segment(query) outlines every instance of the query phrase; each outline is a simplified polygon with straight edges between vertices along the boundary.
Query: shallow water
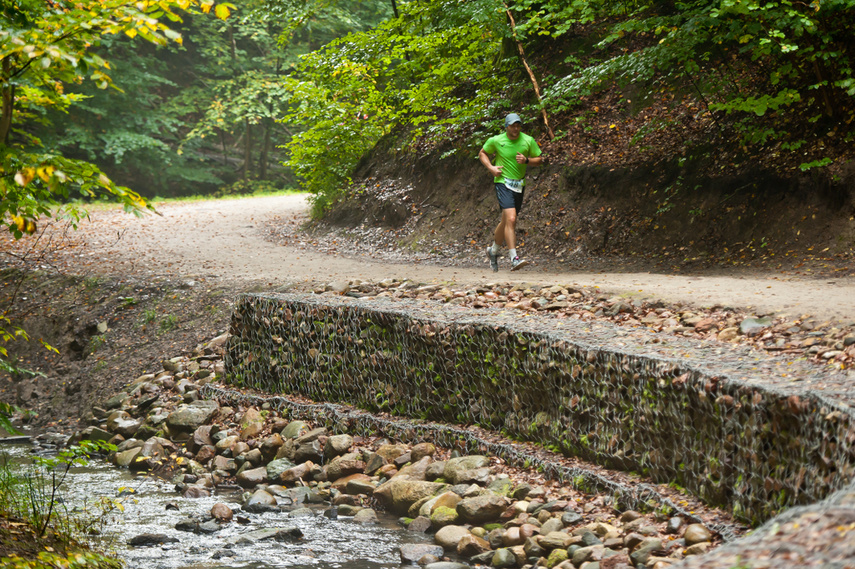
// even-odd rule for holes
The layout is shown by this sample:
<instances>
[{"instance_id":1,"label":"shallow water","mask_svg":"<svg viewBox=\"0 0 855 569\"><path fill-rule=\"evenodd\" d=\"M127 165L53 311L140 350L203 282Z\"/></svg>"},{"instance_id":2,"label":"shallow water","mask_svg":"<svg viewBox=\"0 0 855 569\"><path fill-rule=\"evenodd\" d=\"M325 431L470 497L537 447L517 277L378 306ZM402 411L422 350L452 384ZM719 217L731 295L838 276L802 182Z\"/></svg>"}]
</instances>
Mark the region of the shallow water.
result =
<instances>
[{"instance_id":1,"label":"shallow water","mask_svg":"<svg viewBox=\"0 0 855 569\"><path fill-rule=\"evenodd\" d=\"M102 522L97 544L124 560L129 568L149 569L278 568L354 569L397 568L401 566L398 548L403 543L427 542L426 535L403 530L392 517L378 512L380 523L373 525L359 524L344 516L332 521L321 514L329 506L318 506L311 517L290 517L288 512L255 514L240 511L240 491L226 491L208 498L186 499L177 494L173 484L152 478L135 477L128 472L93 459L86 467L74 468L62 489L65 508L73 511L99 515ZM248 519L250 523L242 524L232 521L213 534L205 535L176 530L175 525L184 518L207 515L216 502L225 503L239 515ZM243 534L265 528L283 528L295 526L303 532L303 538L294 542L261 541L250 544L232 544ZM160 546L134 547L127 545L127 539L145 533L164 534L179 541ZM0 450L22 460L31 452L30 446L3 446ZM100 503L122 504L101 515Z\"/></svg>"}]
</instances>

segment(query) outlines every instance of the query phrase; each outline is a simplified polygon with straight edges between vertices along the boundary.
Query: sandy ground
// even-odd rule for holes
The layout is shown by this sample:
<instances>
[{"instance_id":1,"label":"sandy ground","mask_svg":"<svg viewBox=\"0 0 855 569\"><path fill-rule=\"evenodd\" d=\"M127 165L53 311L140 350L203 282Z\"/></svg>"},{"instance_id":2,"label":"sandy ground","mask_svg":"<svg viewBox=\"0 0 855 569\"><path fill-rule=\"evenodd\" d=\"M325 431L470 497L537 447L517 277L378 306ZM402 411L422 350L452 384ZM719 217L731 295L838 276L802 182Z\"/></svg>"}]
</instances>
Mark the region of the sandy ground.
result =
<instances>
[{"instance_id":1,"label":"sandy ground","mask_svg":"<svg viewBox=\"0 0 855 569\"><path fill-rule=\"evenodd\" d=\"M654 298L669 302L682 302L699 307L718 305L747 309L758 315L808 316L850 324L855 323L855 278L820 279L761 273L750 276L686 276L646 273L549 272L533 266L516 272L491 273L485 259L483 268L446 267L423 263L389 264L365 257L349 257L339 254L327 254L312 247L310 240L296 231L307 210L305 195L282 196L158 205L159 215L148 215L141 219L113 210L95 211L73 238L76 243L62 253L63 260L73 271L88 270L99 273L135 274L140 276L195 279L201 282L220 281L275 290L292 284L355 279L377 281L387 278L407 278L418 282L472 285L498 282L595 286L607 293L636 298ZM271 223L286 220L295 230L290 246L277 245L268 239Z\"/></svg>"}]
</instances>

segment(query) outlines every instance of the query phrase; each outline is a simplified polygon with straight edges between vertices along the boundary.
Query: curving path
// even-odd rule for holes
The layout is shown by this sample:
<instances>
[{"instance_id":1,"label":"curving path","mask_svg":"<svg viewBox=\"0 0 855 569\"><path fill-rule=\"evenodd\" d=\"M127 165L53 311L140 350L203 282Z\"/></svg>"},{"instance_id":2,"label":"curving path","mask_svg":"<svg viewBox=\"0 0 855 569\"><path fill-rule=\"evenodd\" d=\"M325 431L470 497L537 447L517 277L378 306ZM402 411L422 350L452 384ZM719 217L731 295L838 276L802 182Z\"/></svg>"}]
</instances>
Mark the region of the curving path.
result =
<instances>
[{"instance_id":1,"label":"curving path","mask_svg":"<svg viewBox=\"0 0 855 569\"><path fill-rule=\"evenodd\" d=\"M63 251L60 259L75 271L86 270L104 274L196 279L204 282L215 281L234 285L275 290L285 286L349 279L380 280L387 278L404 278L427 283L453 282L462 285L496 282L596 286L609 293L687 303L699 307L718 305L746 308L758 314L810 315L820 319L838 321L848 325L855 323L855 278L818 279L757 273L755 277L701 276L682 276L648 273L547 272L539 269L492 273L485 263L483 269L439 266L428 264L390 264L363 257L352 257L321 252L296 230L308 211L304 195L293 195L161 205L158 214L139 219L116 210L96 210L72 237L72 245ZM289 245L277 245L267 238L272 222L293 226Z\"/></svg>"}]
</instances>

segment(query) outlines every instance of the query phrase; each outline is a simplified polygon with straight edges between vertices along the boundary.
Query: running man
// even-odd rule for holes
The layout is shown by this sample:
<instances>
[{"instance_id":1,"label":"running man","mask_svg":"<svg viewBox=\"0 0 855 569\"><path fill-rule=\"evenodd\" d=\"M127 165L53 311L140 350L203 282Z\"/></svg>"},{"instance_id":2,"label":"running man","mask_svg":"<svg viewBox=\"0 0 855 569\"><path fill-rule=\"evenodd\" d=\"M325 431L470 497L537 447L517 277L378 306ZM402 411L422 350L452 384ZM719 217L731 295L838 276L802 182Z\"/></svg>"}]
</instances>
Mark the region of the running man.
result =
<instances>
[{"instance_id":1,"label":"running man","mask_svg":"<svg viewBox=\"0 0 855 569\"><path fill-rule=\"evenodd\" d=\"M505 133L489 138L479 153L479 159L494 178L495 190L501 212L501 220L495 230L493 245L487 248L487 254L493 271L498 272L498 258L501 246L506 245L509 249L512 271L518 270L529 263L519 257L516 250L515 235L516 218L522 206L525 186L525 178L527 166L539 166L542 162L541 151L533 137L522 133L522 121L518 114L512 113L505 118ZM496 154L495 166L489 157Z\"/></svg>"}]
</instances>

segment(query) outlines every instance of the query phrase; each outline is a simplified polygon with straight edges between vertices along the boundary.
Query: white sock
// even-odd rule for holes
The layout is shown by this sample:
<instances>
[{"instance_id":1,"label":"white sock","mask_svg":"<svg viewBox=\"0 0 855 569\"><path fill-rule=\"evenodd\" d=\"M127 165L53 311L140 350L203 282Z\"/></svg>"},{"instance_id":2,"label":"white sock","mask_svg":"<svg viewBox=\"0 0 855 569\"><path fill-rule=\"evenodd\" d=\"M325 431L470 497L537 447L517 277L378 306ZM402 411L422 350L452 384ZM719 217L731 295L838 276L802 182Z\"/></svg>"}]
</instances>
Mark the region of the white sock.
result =
<instances>
[{"instance_id":1,"label":"white sock","mask_svg":"<svg viewBox=\"0 0 855 569\"><path fill-rule=\"evenodd\" d=\"M491 251L493 255L497 255L500 251L500 246L494 241L491 247Z\"/></svg>"},{"instance_id":2,"label":"white sock","mask_svg":"<svg viewBox=\"0 0 855 569\"><path fill-rule=\"evenodd\" d=\"M509 254L510 260L512 260L517 257L516 249L514 248L510 249L509 250Z\"/></svg>"}]
</instances>

